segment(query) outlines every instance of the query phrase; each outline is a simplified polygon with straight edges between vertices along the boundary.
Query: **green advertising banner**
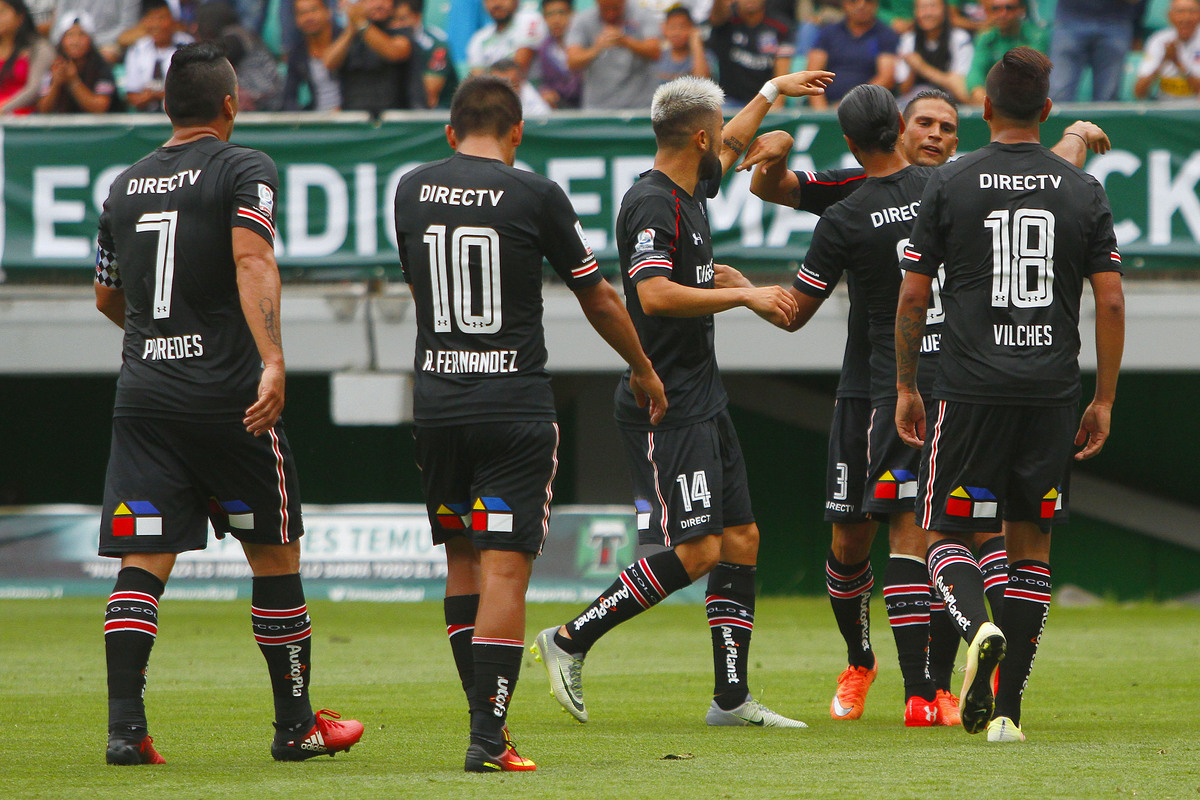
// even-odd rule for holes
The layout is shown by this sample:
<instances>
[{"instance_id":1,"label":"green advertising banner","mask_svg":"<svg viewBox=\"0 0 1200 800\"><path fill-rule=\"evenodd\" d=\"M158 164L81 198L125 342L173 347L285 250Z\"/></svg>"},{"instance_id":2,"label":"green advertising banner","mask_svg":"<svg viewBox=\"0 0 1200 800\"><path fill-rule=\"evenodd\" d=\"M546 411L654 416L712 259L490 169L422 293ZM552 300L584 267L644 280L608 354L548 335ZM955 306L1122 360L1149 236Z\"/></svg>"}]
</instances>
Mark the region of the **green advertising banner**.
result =
<instances>
[{"instance_id":1,"label":"green advertising banner","mask_svg":"<svg viewBox=\"0 0 1200 800\"><path fill-rule=\"evenodd\" d=\"M443 119L390 117L375 125L351 115L318 118L257 116L239 123L234 141L268 152L280 169L277 255L282 266L320 270L394 266L393 194L398 179L415 165L448 155ZM29 119L7 123L0 131L4 184L0 266L11 272L42 267L91 269L98 210L117 174L170 136L163 120L128 116L78 122ZM1059 112L1042 128L1044 141L1051 145L1074 118L1088 118L1108 131L1115 148L1103 156L1090 155L1086 167L1108 190L1127 268L1200 267L1200 109L1162 109L1151 106L1091 106ZM570 114L528 123L518 164L551 177L567 190L595 251L613 259L612 225L623 193L652 162L653 138L647 117L619 118ZM812 215L764 203L749 193L750 174L731 171L709 210L719 260L789 269L804 255L816 220ZM852 165L833 114L788 113L771 116L762 129L786 129L796 138L790 166L801 171ZM986 125L974 111L962 114L960 154L987 142Z\"/></svg>"}]
</instances>

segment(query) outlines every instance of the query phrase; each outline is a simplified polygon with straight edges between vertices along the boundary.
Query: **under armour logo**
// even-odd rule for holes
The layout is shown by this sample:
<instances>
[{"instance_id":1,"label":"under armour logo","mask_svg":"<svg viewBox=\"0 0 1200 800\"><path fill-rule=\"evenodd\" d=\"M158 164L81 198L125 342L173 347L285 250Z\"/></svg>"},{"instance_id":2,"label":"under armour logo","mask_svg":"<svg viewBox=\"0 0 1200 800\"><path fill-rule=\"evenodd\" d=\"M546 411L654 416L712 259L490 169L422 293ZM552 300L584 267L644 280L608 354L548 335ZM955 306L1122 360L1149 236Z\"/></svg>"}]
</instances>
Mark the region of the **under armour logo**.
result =
<instances>
[{"instance_id":1,"label":"under armour logo","mask_svg":"<svg viewBox=\"0 0 1200 800\"><path fill-rule=\"evenodd\" d=\"M696 245L700 245L704 242L702 235L696 232L692 233L693 240Z\"/></svg>"}]
</instances>

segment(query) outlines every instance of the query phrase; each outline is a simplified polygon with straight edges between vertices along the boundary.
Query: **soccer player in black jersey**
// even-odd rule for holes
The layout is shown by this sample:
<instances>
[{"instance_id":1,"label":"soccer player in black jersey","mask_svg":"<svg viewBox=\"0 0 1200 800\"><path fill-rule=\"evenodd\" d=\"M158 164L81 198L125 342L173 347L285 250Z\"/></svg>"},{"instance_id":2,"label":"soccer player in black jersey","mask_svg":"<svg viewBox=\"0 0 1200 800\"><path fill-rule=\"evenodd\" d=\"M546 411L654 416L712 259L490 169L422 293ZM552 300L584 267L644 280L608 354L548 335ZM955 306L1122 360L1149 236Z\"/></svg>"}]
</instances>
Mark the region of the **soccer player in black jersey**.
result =
<instances>
[{"instance_id":1,"label":"soccer player in black jersey","mask_svg":"<svg viewBox=\"0 0 1200 800\"><path fill-rule=\"evenodd\" d=\"M513 749L505 722L523 656L526 592L534 558L541 551L547 532L558 439L542 321L543 256L575 294L589 322L628 364L627 391L653 426L668 408L663 386L643 349L618 293L603 279L568 198L555 182L512 166L523 131L521 104L511 86L500 78L480 76L462 83L452 100L447 138L456 155L412 170L399 182L395 197L397 242L405 279L410 285L417 313L414 402L416 449L434 542L446 546L448 568L445 615L451 648L472 715L465 770L476 772L536 769Z\"/></svg>"},{"instance_id":2,"label":"soccer player in black jersey","mask_svg":"<svg viewBox=\"0 0 1200 800\"><path fill-rule=\"evenodd\" d=\"M1049 609L1051 582L1049 560L1051 526L1066 519L1072 443L1083 448L1073 455L1077 461L1097 455L1107 438L1124 340L1124 311L1120 262L1108 200L1100 183L1039 145L1039 125L1050 114L1048 58L1023 46L1009 51L988 74L984 115L992 133L991 144L937 171L928 183L904 262L906 269L896 319L897 427L904 440L923 449L917 496L918 523L928 531L928 571L969 646L962 700L962 725L971 734L987 728L989 742L1022 741L1021 700ZM999 627L987 619L980 571L965 541L974 531L999 531L1003 522L1010 571ZM941 299L946 313L940 367L932 390L937 412L926 427L927 411L915 377L933 278L945 263ZM1095 395L1077 428L1074 419L1081 389L1078 363L1080 302L1084 278L1090 280L1096 304L1097 373ZM992 696L992 674L1001 660L998 695Z\"/></svg>"},{"instance_id":3,"label":"soccer player in black jersey","mask_svg":"<svg viewBox=\"0 0 1200 800\"><path fill-rule=\"evenodd\" d=\"M276 167L264 153L228 143L237 111L237 81L230 63L214 45L197 43L175 52L165 86L165 106L174 130L170 140L117 177L106 200L99 225L95 289L98 309L124 329L123 364L118 381L100 535L100 555L121 557L121 568L105 614L109 709L108 764L164 764L148 736L144 702L145 672L157 631L157 605L179 552L205 548L210 520L219 537L231 532L241 543L253 573L252 629L269 668L275 707L274 759L296 761L349 749L363 734L363 724L323 710L314 714L309 700L311 632L299 570L302 525L297 475L280 416L284 405L285 378L279 316L280 282L273 251Z\"/></svg>"},{"instance_id":4,"label":"soccer player in black jersey","mask_svg":"<svg viewBox=\"0 0 1200 800\"><path fill-rule=\"evenodd\" d=\"M702 576L709 575L706 607L713 647L715 687L706 722L710 725L806 727L766 708L752 698L746 683L749 646L753 627L758 531L750 504L744 464L714 356L714 313L745 306L776 325L786 326L794 319L795 303L780 286L718 288L706 205L779 94L792 96L820 94L831 73L801 72L774 79L722 129L723 92L711 81L687 76L663 85L656 91L650 112L657 145L655 166L624 195L616 229L627 305L644 346L665 378L672 410L656 430L623 384L617 390L616 415L633 475L640 540L672 548L634 562L585 610L568 624L542 631L537 638L538 655L546 665L555 698L579 721L588 720L580 683L584 657L600 636Z\"/></svg>"},{"instance_id":5,"label":"soccer player in black jersey","mask_svg":"<svg viewBox=\"0 0 1200 800\"><path fill-rule=\"evenodd\" d=\"M867 432L872 421L868 367L870 346L864 309L852 302L847 324L847 338L829 442L825 519L833 524L832 542L826 561L827 589L834 615L847 646L849 666L840 674L830 710L831 719L860 719L866 696L878 670L870 642L869 603L874 581L869 555L877 524L861 506L867 475ZM738 170L753 169L752 191L763 199L820 215L863 185L866 174L862 167L816 172L788 170L786 160L792 151L792 135L776 130L756 138ZM956 153L958 116L954 100L938 90L919 93L904 109L904 122L899 148L909 164L938 167ZM929 605L928 665L936 690L939 724L958 723L958 698L951 691L951 679L960 637L935 590ZM976 536L976 547L992 612L998 614L1008 576L1002 535L983 533ZM1069 126L1054 151L1081 167L1088 150L1105 153L1110 143L1102 130L1090 122L1078 121ZM913 628L902 592L890 591L889 618ZM899 565L902 578L907 565Z\"/></svg>"}]
</instances>

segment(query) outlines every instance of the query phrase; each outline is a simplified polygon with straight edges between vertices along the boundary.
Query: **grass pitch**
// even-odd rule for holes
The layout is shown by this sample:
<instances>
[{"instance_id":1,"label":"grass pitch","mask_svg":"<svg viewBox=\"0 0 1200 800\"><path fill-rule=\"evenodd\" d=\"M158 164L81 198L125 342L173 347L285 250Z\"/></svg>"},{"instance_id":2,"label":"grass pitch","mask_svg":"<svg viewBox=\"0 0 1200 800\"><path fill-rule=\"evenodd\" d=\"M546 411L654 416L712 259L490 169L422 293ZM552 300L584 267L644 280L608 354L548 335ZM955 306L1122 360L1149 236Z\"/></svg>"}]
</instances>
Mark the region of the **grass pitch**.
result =
<instances>
[{"instance_id":1,"label":"grass pitch","mask_svg":"<svg viewBox=\"0 0 1200 800\"><path fill-rule=\"evenodd\" d=\"M1026 744L996 745L956 728L904 729L902 689L883 606L874 608L875 643L882 666L862 721L830 721L827 707L845 656L825 599L770 599L759 602L750 678L755 695L777 711L808 721L810 730L709 729L702 723L711 690L711 650L702 607L664 605L626 624L602 641L589 656L583 679L592 722L579 726L549 697L543 668L527 656L510 717L520 751L540 764L538 772L472 776L462 772L468 718L444 633L440 604L390 605L314 603L314 702L365 722L367 734L352 752L292 765L275 763L269 756L271 704L264 664L249 632L248 609L241 603L163 602L160 635L151 660L148 705L152 734L167 766L122 768L104 765L106 697L102 629L102 599L0 602L0 683L9 722L0 741L1 796L8 798L496 798L735 798L997 798L1195 798L1200 796L1200 751L1194 728L1200 705L1200 609L1171 606L1108 606L1086 609L1053 608L1025 703ZM531 605L527 642L543 627L567 620L574 607Z\"/></svg>"}]
</instances>

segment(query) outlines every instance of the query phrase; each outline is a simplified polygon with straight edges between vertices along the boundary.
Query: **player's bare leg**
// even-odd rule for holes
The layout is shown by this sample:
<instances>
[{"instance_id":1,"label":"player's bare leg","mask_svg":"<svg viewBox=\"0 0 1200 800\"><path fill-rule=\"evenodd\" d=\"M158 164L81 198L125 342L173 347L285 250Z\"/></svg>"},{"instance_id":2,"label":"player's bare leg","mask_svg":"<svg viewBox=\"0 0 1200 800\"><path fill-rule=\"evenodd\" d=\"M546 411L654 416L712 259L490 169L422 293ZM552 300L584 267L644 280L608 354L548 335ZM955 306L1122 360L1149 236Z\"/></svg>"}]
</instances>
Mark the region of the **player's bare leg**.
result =
<instances>
[{"instance_id":1,"label":"player's bare leg","mask_svg":"<svg viewBox=\"0 0 1200 800\"><path fill-rule=\"evenodd\" d=\"M519 676L524 646L525 620L525 597L532 569L533 554L515 551L484 549L479 552L479 608L476 618L472 649L475 675L474 702L471 712L471 737L464 769L475 772L528 771L537 768L533 762L518 755L507 737L506 724L508 710Z\"/></svg>"},{"instance_id":2,"label":"player's bare leg","mask_svg":"<svg viewBox=\"0 0 1200 800\"><path fill-rule=\"evenodd\" d=\"M1020 727L1022 697L1042 635L1049 609L1051 593L1050 551L1051 535L1030 522L1005 522L1005 540L1010 562L1008 583L1005 597L1002 624L1008 639L1008 653L999 671L999 688L996 699L995 717L988 729L988 741L1021 741L1025 737Z\"/></svg>"},{"instance_id":3,"label":"player's bare leg","mask_svg":"<svg viewBox=\"0 0 1200 800\"><path fill-rule=\"evenodd\" d=\"M826 585L835 619L847 647L847 667L838 677L836 691L830 707L831 718L851 720L861 718L866 695L879 669L870 642L870 601L874 580L869 555L878 524L871 519L858 522L833 523L831 547L826 560Z\"/></svg>"},{"instance_id":4,"label":"player's bare leg","mask_svg":"<svg viewBox=\"0 0 1200 800\"><path fill-rule=\"evenodd\" d=\"M297 761L347 750L361 738L364 726L356 720L338 721L338 715L325 709L314 715L309 696L312 673L311 648L311 627L300 574L300 541L294 540L285 544L241 543L253 576L251 616L254 636L267 663L274 701L276 733L271 747L272 757L282 761Z\"/></svg>"},{"instance_id":5,"label":"player's bare leg","mask_svg":"<svg viewBox=\"0 0 1200 800\"><path fill-rule=\"evenodd\" d=\"M106 608L105 621L105 640L108 692L108 741L105 758L108 764L119 765L162 764L166 761L158 754L148 733L144 701L147 665L157 633L158 604L176 560L175 553L132 553L121 556L121 569Z\"/></svg>"}]
</instances>

